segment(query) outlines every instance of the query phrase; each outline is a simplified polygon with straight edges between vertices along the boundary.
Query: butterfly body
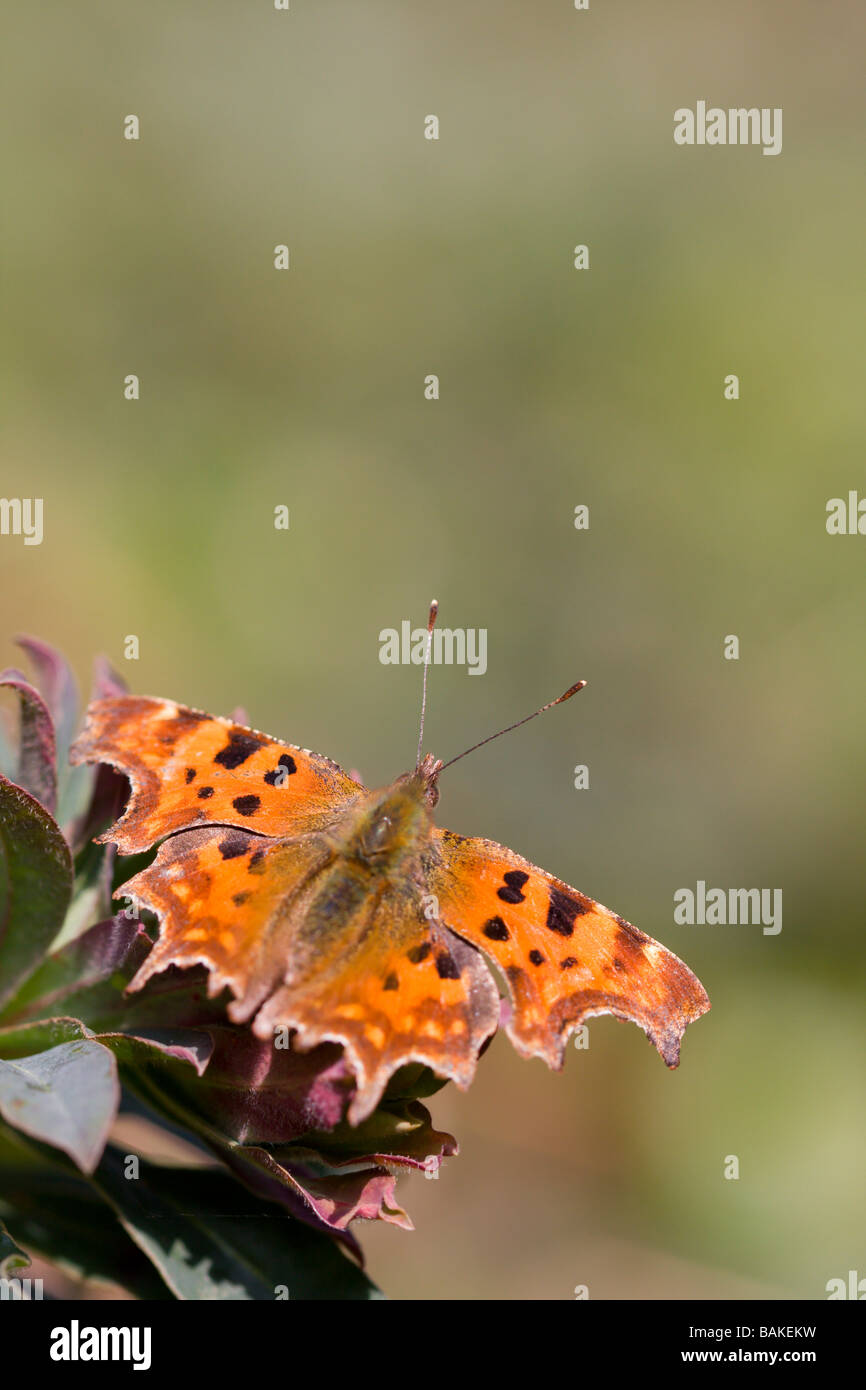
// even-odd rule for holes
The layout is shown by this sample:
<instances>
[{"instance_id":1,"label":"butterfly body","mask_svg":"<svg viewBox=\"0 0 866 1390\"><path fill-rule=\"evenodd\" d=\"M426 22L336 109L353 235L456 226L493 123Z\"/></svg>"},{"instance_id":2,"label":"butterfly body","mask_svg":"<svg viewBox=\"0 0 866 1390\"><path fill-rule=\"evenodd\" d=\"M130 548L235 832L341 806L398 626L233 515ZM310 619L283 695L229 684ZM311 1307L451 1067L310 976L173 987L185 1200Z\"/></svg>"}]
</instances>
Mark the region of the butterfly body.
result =
<instances>
[{"instance_id":1,"label":"butterfly body","mask_svg":"<svg viewBox=\"0 0 866 1390\"><path fill-rule=\"evenodd\" d=\"M560 1068L568 1035L587 1017L606 1012L638 1022L670 1066L676 1066L684 1027L710 1007L702 986L678 958L615 914L501 845L439 829L434 822L441 764L428 755L388 787L370 792L325 757L169 701L123 696L94 702L71 756L75 762L103 761L126 773L132 788L126 812L103 836L129 855L159 845L155 861L125 885L125 891L159 916L160 936L129 988L136 989L167 966L207 965L211 993L230 989L229 1016L265 1039L288 1029L301 1051L328 1040L341 1043L357 1079L348 1119L356 1124L373 1112L392 1073L410 1061L425 1063L462 1086L470 1084L480 1050L500 1024L500 998L490 967L500 971L511 1001L506 1029L517 1050Z\"/></svg>"}]
</instances>

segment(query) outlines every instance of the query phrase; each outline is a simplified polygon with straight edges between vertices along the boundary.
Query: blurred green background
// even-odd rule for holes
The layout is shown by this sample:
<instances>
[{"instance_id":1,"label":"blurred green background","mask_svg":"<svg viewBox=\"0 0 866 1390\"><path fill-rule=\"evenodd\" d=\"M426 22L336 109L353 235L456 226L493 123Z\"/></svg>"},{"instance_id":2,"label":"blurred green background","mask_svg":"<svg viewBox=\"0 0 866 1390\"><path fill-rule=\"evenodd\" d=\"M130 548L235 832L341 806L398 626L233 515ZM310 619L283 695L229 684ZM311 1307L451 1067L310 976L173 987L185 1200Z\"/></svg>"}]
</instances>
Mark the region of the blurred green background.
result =
<instances>
[{"instance_id":1,"label":"blurred green background","mask_svg":"<svg viewBox=\"0 0 866 1390\"><path fill-rule=\"evenodd\" d=\"M44 497L44 544L0 537L3 661L18 661L13 634L30 631L65 648L87 688L92 654L105 651L135 689L225 713L242 703L256 726L359 768L370 785L388 781L414 759L420 671L379 663L379 629L422 620L435 593L444 626L487 628L490 660L483 679L446 665L432 670L427 747L444 758L586 677L581 698L455 767L443 780L440 823L504 842L620 912L684 957L707 986L714 1009L686 1034L680 1071L669 1073L635 1027L599 1018L560 1076L495 1040L468 1095L447 1088L430 1105L463 1146L438 1181L402 1185L417 1233L361 1227L372 1275L395 1298L569 1298L580 1283L595 1297L825 1296L826 1280L865 1268L863 1163L864 538L827 536L826 499L866 488L863 277L864 9L849 3L594 3L581 14L566 0L412 0L230 4L82 0L77 6L18 6L6 87L3 496ZM673 111L697 103L784 108L784 152L674 145ZM784 927L673 925L673 892L700 879L713 886L783 888ZM126 114L141 117L140 142L121 138ZM290 245L291 270L273 270L274 245ZM575 244L589 244L590 270L572 269ZM123 400L126 374L140 375L141 400ZM140 637L140 661L123 662L125 635ZM724 400L723 378L738 373L742 399ZM728 633L740 636L740 661L722 659ZM441 119L439 142L422 138L426 114ZM441 399L424 400L426 374L440 375ZM590 530L573 529L576 504L590 506ZM573 789L575 764L589 765L590 789ZM290 507L290 531L272 527L279 503ZM742 1176L723 1178L732 1153Z\"/></svg>"}]
</instances>

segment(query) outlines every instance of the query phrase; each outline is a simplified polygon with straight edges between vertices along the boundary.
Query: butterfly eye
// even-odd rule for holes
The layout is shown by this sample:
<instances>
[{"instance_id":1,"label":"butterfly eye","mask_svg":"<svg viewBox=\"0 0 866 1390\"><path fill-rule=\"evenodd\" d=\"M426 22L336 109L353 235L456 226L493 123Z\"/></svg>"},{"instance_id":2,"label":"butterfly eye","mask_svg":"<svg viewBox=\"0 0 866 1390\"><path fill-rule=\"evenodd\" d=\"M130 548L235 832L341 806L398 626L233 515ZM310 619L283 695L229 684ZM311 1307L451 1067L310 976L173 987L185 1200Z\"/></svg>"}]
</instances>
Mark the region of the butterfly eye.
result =
<instances>
[{"instance_id":1,"label":"butterfly eye","mask_svg":"<svg viewBox=\"0 0 866 1390\"><path fill-rule=\"evenodd\" d=\"M382 816L373 826L367 838L367 847L370 853L376 853L386 847L390 838L392 829L392 819L387 816Z\"/></svg>"}]
</instances>

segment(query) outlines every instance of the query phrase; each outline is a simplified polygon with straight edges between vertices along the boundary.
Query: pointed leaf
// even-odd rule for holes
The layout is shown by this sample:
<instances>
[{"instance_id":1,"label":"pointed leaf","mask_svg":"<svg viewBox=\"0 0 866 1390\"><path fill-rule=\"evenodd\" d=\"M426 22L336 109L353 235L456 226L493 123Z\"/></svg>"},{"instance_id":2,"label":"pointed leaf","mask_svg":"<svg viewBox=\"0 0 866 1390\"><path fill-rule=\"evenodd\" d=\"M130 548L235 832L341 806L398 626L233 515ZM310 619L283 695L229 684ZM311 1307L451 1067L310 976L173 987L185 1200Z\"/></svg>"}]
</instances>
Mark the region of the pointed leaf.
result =
<instances>
[{"instance_id":1,"label":"pointed leaf","mask_svg":"<svg viewBox=\"0 0 866 1390\"><path fill-rule=\"evenodd\" d=\"M53 815L56 809L57 792L56 753L54 730L50 713L40 694L18 670L10 668L0 674L0 686L12 689L20 698L19 758L14 777L15 782L36 797L48 812Z\"/></svg>"},{"instance_id":2,"label":"pointed leaf","mask_svg":"<svg viewBox=\"0 0 866 1390\"><path fill-rule=\"evenodd\" d=\"M9 710L0 707L0 773L13 781L17 768L17 731L14 732Z\"/></svg>"},{"instance_id":3,"label":"pointed leaf","mask_svg":"<svg viewBox=\"0 0 866 1390\"><path fill-rule=\"evenodd\" d=\"M67 1153L85 1173L92 1171L98 1162L119 1103L120 1093L116 1062L109 1049L94 1041L81 1039L17 1060L0 1060L0 1112L8 1124Z\"/></svg>"},{"instance_id":4,"label":"pointed leaf","mask_svg":"<svg viewBox=\"0 0 866 1390\"><path fill-rule=\"evenodd\" d=\"M129 997L123 991L151 949L151 942L140 922L121 914L96 924L45 959L0 1012L0 1027L55 1015L67 1015L81 1020L96 1032L140 1033L180 1026L193 1027L225 1018L224 1003L207 997L207 977L203 967L186 970L169 970L150 981L144 989Z\"/></svg>"},{"instance_id":5,"label":"pointed leaf","mask_svg":"<svg viewBox=\"0 0 866 1390\"><path fill-rule=\"evenodd\" d=\"M68 664L59 652L39 639L27 636L17 638L17 644L27 653L37 672L38 684L51 715L55 730L59 762L65 764L69 746L74 735L78 714L79 700L76 680Z\"/></svg>"},{"instance_id":6,"label":"pointed leaf","mask_svg":"<svg viewBox=\"0 0 866 1390\"><path fill-rule=\"evenodd\" d=\"M94 774L92 769L80 767L72 768L68 762L68 751L75 733L79 706L79 695L76 679L64 657L54 648L40 640L29 636L20 636L16 643L25 650L37 671L37 684L53 719L57 747L58 789L57 821L65 829L81 816L89 799Z\"/></svg>"},{"instance_id":7,"label":"pointed leaf","mask_svg":"<svg viewBox=\"0 0 866 1390\"><path fill-rule=\"evenodd\" d=\"M305 1220L314 1219L335 1234L348 1235L349 1224L355 1219L382 1220L409 1230L414 1229L412 1221L395 1200L396 1178L382 1169L369 1165L352 1172L333 1172L312 1151L296 1152L290 1147L273 1151L254 1145L226 1144L218 1151L229 1168L250 1190L267 1200L278 1202Z\"/></svg>"},{"instance_id":8,"label":"pointed leaf","mask_svg":"<svg viewBox=\"0 0 866 1390\"><path fill-rule=\"evenodd\" d=\"M128 919L122 913L97 924L45 958L0 1013L3 1024L63 1015L79 1019L97 1030L104 1018L106 1027L117 1026L117 1019L126 1005L121 993L152 947L150 941L140 922Z\"/></svg>"},{"instance_id":9,"label":"pointed leaf","mask_svg":"<svg viewBox=\"0 0 866 1390\"><path fill-rule=\"evenodd\" d=\"M153 1030L141 1035L116 1032L95 1033L78 1019L69 1017L57 1017L15 1024L0 1029L0 1057L10 1061L28 1058L38 1052L43 1053L60 1045L84 1040L100 1043L112 1053L122 1065L129 1067L177 1069L176 1064L181 1064L181 1069L192 1068L199 1076L205 1071L214 1044L206 1031L178 1027L164 1030Z\"/></svg>"},{"instance_id":10,"label":"pointed leaf","mask_svg":"<svg viewBox=\"0 0 866 1390\"><path fill-rule=\"evenodd\" d=\"M69 849L56 823L35 798L18 786L0 776L0 1005L11 996L44 955L60 928L70 899L72 883L72 865Z\"/></svg>"},{"instance_id":11,"label":"pointed leaf","mask_svg":"<svg viewBox=\"0 0 866 1390\"><path fill-rule=\"evenodd\" d=\"M434 1130L428 1110L418 1101L384 1102L363 1124L354 1127L344 1122L326 1134L313 1136L317 1151L333 1170L358 1162L359 1155L388 1169L404 1167L435 1174L444 1158L456 1155L459 1147L451 1134Z\"/></svg>"},{"instance_id":12,"label":"pointed leaf","mask_svg":"<svg viewBox=\"0 0 866 1390\"><path fill-rule=\"evenodd\" d=\"M104 655L98 655L94 661L94 669L91 696L91 700L114 697L127 693L128 688L124 679L114 669Z\"/></svg>"}]
</instances>

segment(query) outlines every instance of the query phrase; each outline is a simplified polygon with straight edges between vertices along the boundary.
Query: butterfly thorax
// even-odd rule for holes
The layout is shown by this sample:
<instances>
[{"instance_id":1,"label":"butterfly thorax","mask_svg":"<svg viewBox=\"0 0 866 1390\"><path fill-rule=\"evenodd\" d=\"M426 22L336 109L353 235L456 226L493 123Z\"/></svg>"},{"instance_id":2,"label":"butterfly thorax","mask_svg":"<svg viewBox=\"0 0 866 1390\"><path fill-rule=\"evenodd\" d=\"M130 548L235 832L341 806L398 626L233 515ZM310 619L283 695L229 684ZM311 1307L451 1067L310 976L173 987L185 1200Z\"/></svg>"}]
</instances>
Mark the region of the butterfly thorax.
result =
<instances>
[{"instance_id":1,"label":"butterfly thorax","mask_svg":"<svg viewBox=\"0 0 866 1390\"><path fill-rule=\"evenodd\" d=\"M415 773L402 776L389 786L364 794L340 820L324 834L333 854L376 877L405 876L429 840L434 823L429 796L429 779Z\"/></svg>"}]
</instances>

